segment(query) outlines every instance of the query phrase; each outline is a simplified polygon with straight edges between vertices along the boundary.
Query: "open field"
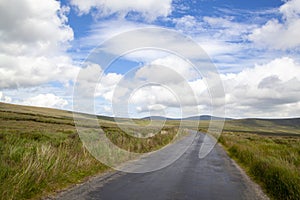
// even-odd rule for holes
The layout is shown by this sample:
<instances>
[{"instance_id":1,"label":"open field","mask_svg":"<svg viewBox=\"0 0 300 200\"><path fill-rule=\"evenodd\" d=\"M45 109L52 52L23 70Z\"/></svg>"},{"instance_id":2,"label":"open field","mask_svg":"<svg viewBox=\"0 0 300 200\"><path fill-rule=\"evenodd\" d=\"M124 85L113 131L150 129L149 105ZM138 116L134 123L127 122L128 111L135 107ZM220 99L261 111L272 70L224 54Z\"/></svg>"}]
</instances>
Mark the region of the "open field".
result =
<instances>
[{"instance_id":1,"label":"open field","mask_svg":"<svg viewBox=\"0 0 300 200\"><path fill-rule=\"evenodd\" d=\"M90 154L82 145L75 128L73 120L73 116L71 112L52 109L20 106L0 103L0 199L23 199L36 198L54 191L82 181L87 177L110 169L93 158ZM151 151L167 144L173 139L175 131L174 126L165 126L166 134L159 134L146 140L139 140L131 137L120 131L110 118L104 117L99 117L99 121L107 136L115 143L122 148L140 152ZM83 126L88 127L88 122ZM88 118L88 115L81 116Z\"/></svg>"},{"instance_id":2,"label":"open field","mask_svg":"<svg viewBox=\"0 0 300 200\"><path fill-rule=\"evenodd\" d=\"M72 112L43 108L20 106L0 103L0 199L22 199L37 198L54 191L82 181L87 177L110 169L97 161L82 145L75 128ZM247 173L263 187L269 195L275 199L300 199L300 193L300 119L273 120L251 119L227 120L220 141L231 156L235 159L246 169ZM98 120L107 137L121 148L135 152L148 152L159 148L171 142L179 125L179 120L172 120L166 121L163 132L156 134L149 138L138 138L133 137L137 133L143 136L156 131L155 126L144 129L139 129L135 127L127 127L132 136L128 135L117 127L112 118L99 116ZM82 126L94 129L93 125L89 123L89 115L82 114L83 122ZM210 121L202 120L199 125L199 131L206 131ZM139 120L135 119L135 123L145 127L149 125L149 120L143 119ZM184 125L193 127L194 121L187 121ZM124 124L128 123L124 119Z\"/></svg>"},{"instance_id":3,"label":"open field","mask_svg":"<svg viewBox=\"0 0 300 200\"><path fill-rule=\"evenodd\" d=\"M227 120L224 125L223 131L219 141L227 151L229 155L239 163L245 170L249 176L259 184L272 199L300 199L300 118L294 118L292 119L247 119ZM199 131L207 132L207 128L209 125L209 121L200 121Z\"/></svg>"},{"instance_id":4,"label":"open field","mask_svg":"<svg viewBox=\"0 0 300 200\"><path fill-rule=\"evenodd\" d=\"M262 186L272 199L300 199L300 137L265 136L252 134L227 132L228 133L223 133L219 140L228 152L230 156L237 160L251 177Z\"/></svg>"},{"instance_id":5,"label":"open field","mask_svg":"<svg viewBox=\"0 0 300 200\"><path fill-rule=\"evenodd\" d=\"M223 132L235 132L240 133L257 134L267 136L299 136L300 138L300 118L294 118L290 119L246 119L226 120L223 128ZM199 126L199 130L202 131L206 132L210 122L208 121L200 121Z\"/></svg>"},{"instance_id":6,"label":"open field","mask_svg":"<svg viewBox=\"0 0 300 200\"><path fill-rule=\"evenodd\" d=\"M224 129L219 141L228 152L228 154L240 164L246 171L250 177L262 186L268 195L273 199L300 199L300 119L263 120L261 119L242 119L240 120L234 120L226 121Z\"/></svg>"},{"instance_id":7,"label":"open field","mask_svg":"<svg viewBox=\"0 0 300 200\"><path fill-rule=\"evenodd\" d=\"M230 120L226 121L223 131L226 132L235 132L252 133L261 135L272 136L275 134L278 136L295 136L299 135L300 137L300 118L295 118L291 119L246 119Z\"/></svg>"},{"instance_id":8,"label":"open field","mask_svg":"<svg viewBox=\"0 0 300 200\"><path fill-rule=\"evenodd\" d=\"M268 195L273 199L300 199L300 118L296 118L294 119L249 119L227 120L224 125L223 133L219 139L219 141L227 151L229 155L239 163L246 171L250 177L262 186ZM202 131L206 131L209 122L202 122L199 129Z\"/></svg>"}]
</instances>

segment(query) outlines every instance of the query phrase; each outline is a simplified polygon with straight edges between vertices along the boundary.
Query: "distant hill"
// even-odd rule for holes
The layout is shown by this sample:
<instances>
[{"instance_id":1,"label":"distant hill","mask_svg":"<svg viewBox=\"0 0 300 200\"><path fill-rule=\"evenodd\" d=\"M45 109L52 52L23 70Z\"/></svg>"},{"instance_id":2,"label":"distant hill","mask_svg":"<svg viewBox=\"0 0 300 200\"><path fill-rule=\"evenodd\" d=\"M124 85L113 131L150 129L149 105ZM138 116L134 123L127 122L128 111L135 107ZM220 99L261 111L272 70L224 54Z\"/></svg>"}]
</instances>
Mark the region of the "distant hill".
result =
<instances>
[{"instance_id":1,"label":"distant hill","mask_svg":"<svg viewBox=\"0 0 300 200\"><path fill-rule=\"evenodd\" d=\"M182 119L185 120L224 120L222 119L228 120L232 120L232 118L223 118L214 116L206 115L203 115L199 116L195 116Z\"/></svg>"},{"instance_id":2,"label":"distant hill","mask_svg":"<svg viewBox=\"0 0 300 200\"><path fill-rule=\"evenodd\" d=\"M250 118L246 118L248 119L243 119L227 120L223 129L223 131L238 132L252 133L266 135L273 135L275 134L279 136L281 135L284 136L300 136L300 118L278 119L268 119Z\"/></svg>"},{"instance_id":3,"label":"distant hill","mask_svg":"<svg viewBox=\"0 0 300 200\"><path fill-rule=\"evenodd\" d=\"M168 118L161 116L154 116L141 118L144 120L151 120L149 119L158 120L192 120L190 121L197 120L201 120L205 121L210 120L221 120L224 118L218 117L207 115L202 115L200 116L195 116L184 118L180 119L182 118ZM230 118L225 118L225 120L233 120Z\"/></svg>"},{"instance_id":4,"label":"distant hill","mask_svg":"<svg viewBox=\"0 0 300 200\"><path fill-rule=\"evenodd\" d=\"M57 119L61 119L73 121L73 112L71 111L57 109L40 107L11 104L5 103L0 102L0 115L1 113L4 118L6 115L10 115L14 114L14 115L17 119L21 117L22 116L31 116L32 119L39 117L43 117ZM101 120L110 121L114 121L114 117L102 116L98 115L97 118ZM89 118L95 115L76 112L82 117L86 117Z\"/></svg>"},{"instance_id":5,"label":"distant hill","mask_svg":"<svg viewBox=\"0 0 300 200\"><path fill-rule=\"evenodd\" d=\"M151 120L149 119L156 120L175 120L175 119L163 117L164 116L152 116L150 117L151 116L147 117L141 118L141 120Z\"/></svg>"},{"instance_id":6,"label":"distant hill","mask_svg":"<svg viewBox=\"0 0 300 200\"><path fill-rule=\"evenodd\" d=\"M300 128L300 118L285 118L283 119L255 119L253 120L262 121L270 121L274 123L275 124L285 126L291 126ZM248 119L246 120L250 120L252 119Z\"/></svg>"},{"instance_id":7,"label":"distant hill","mask_svg":"<svg viewBox=\"0 0 300 200\"><path fill-rule=\"evenodd\" d=\"M52 124L59 127L59 124L71 125L72 126L74 125L73 112L69 111L47 108L36 107L30 106L26 106L2 103L0 101L0 128L7 128L7 124L8 120L12 120L16 122L27 121L31 121ZM253 133L269 135L269 134L286 135L296 135L300 136L300 118L278 119L264 119L254 118L236 119L226 118L224 129L224 131ZM202 115L200 116L196 116L184 118L183 120L199 120L203 122L203 126L207 126L210 119L214 120L218 120L222 118L206 115ZM98 115L97 118L107 125L114 125L115 118L106 116L102 116ZM160 116L152 116L152 119L157 120L168 120L172 123L177 123L176 120L180 120L182 119L171 118L167 118ZM79 116L83 118L90 118L92 115L89 114L79 113ZM141 120L149 120L151 117L147 117L140 119L133 119L138 121ZM118 120L126 122L128 120L119 118Z\"/></svg>"},{"instance_id":8,"label":"distant hill","mask_svg":"<svg viewBox=\"0 0 300 200\"><path fill-rule=\"evenodd\" d=\"M284 126L294 128L299 128L300 130L300 118L295 118L271 119L252 118L248 118L244 119L240 119L234 120L241 125L249 126L250 125L258 127L264 127L269 126L271 129L271 127L280 126Z\"/></svg>"}]
</instances>

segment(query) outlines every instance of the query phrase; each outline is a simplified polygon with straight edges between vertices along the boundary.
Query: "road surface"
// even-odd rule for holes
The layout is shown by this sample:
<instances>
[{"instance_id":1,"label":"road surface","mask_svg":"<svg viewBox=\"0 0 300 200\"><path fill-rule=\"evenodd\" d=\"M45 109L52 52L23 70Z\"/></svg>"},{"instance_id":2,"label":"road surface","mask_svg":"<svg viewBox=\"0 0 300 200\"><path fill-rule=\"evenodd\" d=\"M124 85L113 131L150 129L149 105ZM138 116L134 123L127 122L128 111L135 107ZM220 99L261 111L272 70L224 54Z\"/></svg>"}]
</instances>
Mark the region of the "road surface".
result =
<instances>
[{"instance_id":1,"label":"road surface","mask_svg":"<svg viewBox=\"0 0 300 200\"><path fill-rule=\"evenodd\" d=\"M195 200L210 200L234 200L247 199L251 200L260 199L267 199L258 186L251 181L226 154L220 146L216 145L212 151L203 159L199 159L199 151L200 147L203 142L204 134L198 132L197 135L188 149L179 159L169 166L157 171L145 173L133 173L115 172L109 173L102 177L94 179L87 183L76 187L69 191L60 194L54 198L63 200L68 199L89 199L112 200Z\"/></svg>"}]
</instances>

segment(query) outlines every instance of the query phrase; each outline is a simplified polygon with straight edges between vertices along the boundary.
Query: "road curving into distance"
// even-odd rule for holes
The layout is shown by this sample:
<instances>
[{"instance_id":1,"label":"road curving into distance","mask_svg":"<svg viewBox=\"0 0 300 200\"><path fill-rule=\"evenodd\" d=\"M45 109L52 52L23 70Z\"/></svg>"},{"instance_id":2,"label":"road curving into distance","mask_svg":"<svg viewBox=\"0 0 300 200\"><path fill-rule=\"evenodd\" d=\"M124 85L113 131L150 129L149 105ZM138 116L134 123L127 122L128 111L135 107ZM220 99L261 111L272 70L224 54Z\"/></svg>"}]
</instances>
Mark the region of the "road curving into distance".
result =
<instances>
[{"instance_id":1,"label":"road curving into distance","mask_svg":"<svg viewBox=\"0 0 300 200\"><path fill-rule=\"evenodd\" d=\"M136 173L112 172L100 177L96 177L85 183L75 187L70 190L59 193L56 197L48 198L61 200L80 199L121 200L186 200L208 200L206 199L216 200L220 199L225 200L240 200L245 199L249 200L262 199L268 199L265 194L261 191L260 187L252 182L236 164L230 159L222 148L218 145L203 159L199 159L199 150L203 142L204 133L193 133L184 140L188 140L193 136L193 142L182 156L170 165L157 171L145 173ZM157 162L160 155L156 156L154 155L146 162L150 162L152 158ZM183 141L175 145L186 145ZM143 163L148 159L144 159Z\"/></svg>"}]
</instances>

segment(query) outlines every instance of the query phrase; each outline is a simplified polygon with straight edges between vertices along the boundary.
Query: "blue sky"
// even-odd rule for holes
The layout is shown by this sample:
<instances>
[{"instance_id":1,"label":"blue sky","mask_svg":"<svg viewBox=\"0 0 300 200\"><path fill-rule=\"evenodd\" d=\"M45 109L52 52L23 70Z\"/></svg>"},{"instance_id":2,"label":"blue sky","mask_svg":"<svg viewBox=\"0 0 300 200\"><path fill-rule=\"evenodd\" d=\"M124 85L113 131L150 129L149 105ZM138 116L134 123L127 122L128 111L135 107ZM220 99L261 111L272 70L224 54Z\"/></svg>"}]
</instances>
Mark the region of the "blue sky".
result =
<instances>
[{"instance_id":1,"label":"blue sky","mask_svg":"<svg viewBox=\"0 0 300 200\"><path fill-rule=\"evenodd\" d=\"M278 13L278 8L285 3L279 0L269 1L253 1L247 2L237 1L215 1L206 0L202 1L173 1L171 5L172 7L169 15L165 17L158 16L155 20L149 21L143 17L139 12L128 11L125 16L120 17L117 12L101 17L95 17L99 10L93 7L89 13L78 15L79 11L72 4L68 16L69 20L68 23L72 28L74 32L74 39L72 43L73 46L69 49L71 56L76 60L84 60L91 51L95 47L108 38L99 36L96 41L92 41L92 45L88 44L84 40L94 36L91 32L98 31L96 34L102 34L101 29L105 32L108 28L113 33L121 33L122 29L116 30L118 25L124 25L124 31L145 26L156 26L178 30L196 40L200 36L205 36L216 42L222 42L225 44L232 44L233 48L239 45L244 46L237 52L232 52L224 53L224 56L228 55L236 58L231 62L225 63L217 57L211 56L220 71L229 72L239 72L245 67L250 67L254 64L274 59L272 55L293 56L296 60L298 54L294 55L294 51L281 51L253 46L245 36L253 29L250 28L243 33L238 33L234 35L226 37L225 33L221 32L231 28L230 26L250 27L261 26L274 19L282 20L282 15ZM183 20L180 26L178 21L186 17L190 17L190 20L194 22L194 27L185 27L188 22ZM70 1L62 1L62 5L70 6ZM112 22L111 27L101 27L102 24L108 24ZM215 24L207 22L207 20L218 20ZM233 27L230 31L235 31ZM76 56L76 50L79 51ZM235 66L238 63L240 67ZM247 61L254 58L255 60ZM221 19L225 20L222 23ZM245 66L242 66L241 61Z\"/></svg>"},{"instance_id":2,"label":"blue sky","mask_svg":"<svg viewBox=\"0 0 300 200\"><path fill-rule=\"evenodd\" d=\"M117 99L115 90L122 80L128 90L133 84L140 85L142 80L161 82L160 88L156 85L133 88L129 103L123 99L124 107L128 108L128 116L133 117L141 117L149 115L165 115L171 117L180 117L179 109L187 111L185 115L210 114L219 109L220 105L212 105L210 90L204 77L200 73L196 76L192 66L182 58L164 51L152 50L141 50L124 55L113 62L109 68L104 70L101 62L93 61L89 57L98 46L117 35L141 28L153 27L170 29L190 38L206 52L218 71L224 89L225 115L232 117L292 117L299 116L300 110L300 62L299 58L300 42L300 0L257 0L251 1L229 0L168 0L130 1L114 0L109 1L99 0L65 0L61 1L49 0L26 0L21 1L13 0L0 3L0 91L0 101L26 105L50 107L73 110L73 92L78 73L84 74L85 82L81 89L84 94L96 85L96 90L91 91L95 98L95 113L105 115L114 115L114 103ZM193 91L193 95L187 93L181 82L174 85L170 73L176 78L177 74L181 75ZM190 98L183 99L179 105L177 96L189 97L194 96L198 103L192 104ZM161 65L169 67L170 72L164 68L158 69L151 65ZM135 43L135 36L128 43ZM82 111L93 112L83 107ZM101 80L95 75L101 76ZM173 88L177 91L168 90Z\"/></svg>"},{"instance_id":3,"label":"blue sky","mask_svg":"<svg viewBox=\"0 0 300 200\"><path fill-rule=\"evenodd\" d=\"M223 1L212 0L189 1L173 1L171 13L165 17L158 16L156 20L150 21L141 17L141 13L137 13L132 11L129 11L124 18L120 17L117 12L103 17L95 17L96 13L100 11L92 7L90 12L86 14L77 14L80 12L74 6L70 5L70 1L66 1L61 1L61 5L71 6L70 12L67 14L69 20L68 23L72 28L74 33L74 41L73 47L69 49L71 53L81 48L75 44L82 39L89 36L93 30L95 25L112 21L124 20L125 22L136 23L139 28L140 23L146 26L158 26L172 29L176 29L176 22L173 21L188 16L192 17L197 21L203 23L203 18L207 17L218 18L226 18L231 22L246 24L264 25L267 21L275 18L281 20L281 16L278 12L278 8L285 3L281 0L249 1L245 2L237 0ZM208 24L203 24L205 30L198 31L195 26L195 30L183 30L183 33L196 38L198 34L208 34L212 35L224 28L222 27L214 27ZM245 41L238 37L227 41L229 43L248 43ZM98 43L93 43L96 45L88 48L82 59L84 59L91 49L103 42L99 39ZM82 45L85 46L84 42L80 41ZM259 49L255 50L259 52Z\"/></svg>"}]
</instances>

